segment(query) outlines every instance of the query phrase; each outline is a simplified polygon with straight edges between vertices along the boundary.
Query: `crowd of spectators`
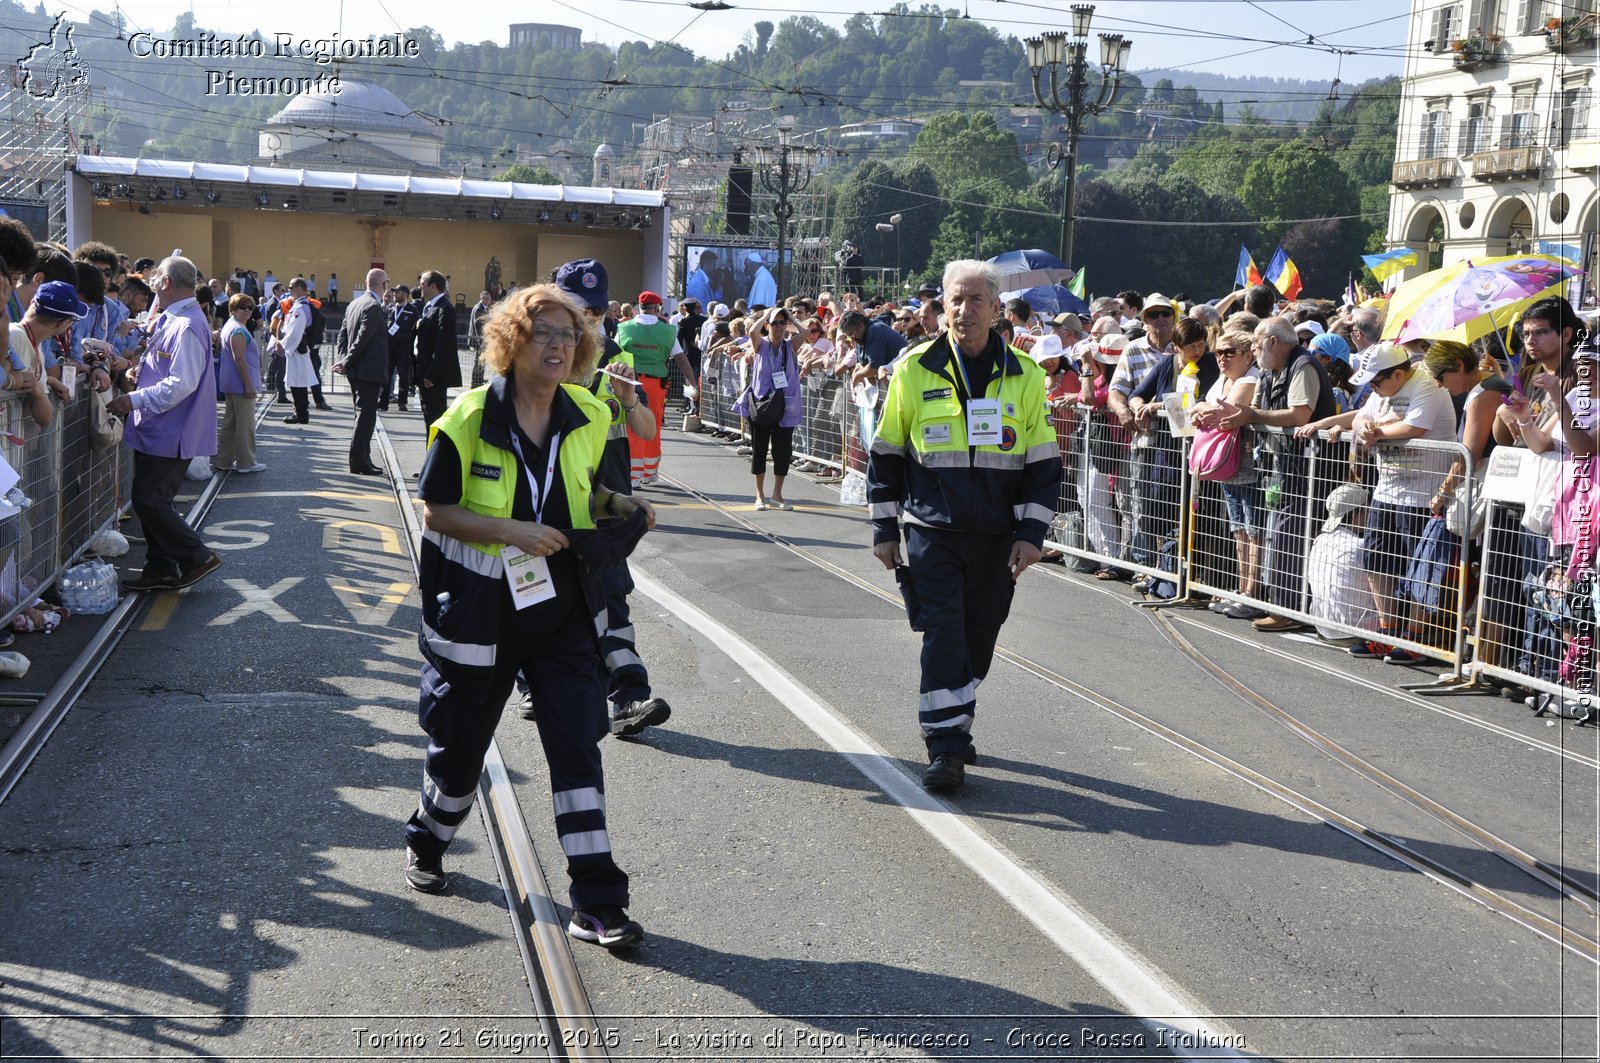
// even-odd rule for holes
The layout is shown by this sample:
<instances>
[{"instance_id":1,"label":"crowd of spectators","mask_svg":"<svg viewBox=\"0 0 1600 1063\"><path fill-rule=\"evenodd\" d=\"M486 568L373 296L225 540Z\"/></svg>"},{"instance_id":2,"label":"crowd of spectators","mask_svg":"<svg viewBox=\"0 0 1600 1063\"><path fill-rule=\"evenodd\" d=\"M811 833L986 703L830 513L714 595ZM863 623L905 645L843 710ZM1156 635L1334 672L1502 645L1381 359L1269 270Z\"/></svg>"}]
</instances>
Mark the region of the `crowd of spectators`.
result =
<instances>
[{"instance_id":1,"label":"crowd of spectators","mask_svg":"<svg viewBox=\"0 0 1600 1063\"><path fill-rule=\"evenodd\" d=\"M1214 612L1270 632L1294 632L1316 618L1356 656L1412 665L1428 659L1418 649L1450 654L1480 608L1491 612L1500 643L1474 648L1501 669L1548 681L1579 672L1572 655L1574 558L1582 548L1581 526L1595 510L1576 501L1573 486L1593 475L1593 339L1566 299L1550 297L1526 310L1518 324L1468 345L1447 339L1385 342L1383 300L1352 306L1317 300L1285 301L1264 284L1211 303L1133 290L1094 300L1085 318L1068 312L1046 319L1020 298L1008 301L1000 327L1012 346L1045 366L1065 467L1061 515L1082 531L1078 542L1100 580L1126 580L1157 598L1174 594L1182 517L1183 436L1204 430L1237 435L1238 461L1212 489L1218 516L1197 515L1189 532L1207 571L1227 576L1229 593L1207 603ZM852 438L871 440L872 407L898 364L944 328L939 293L931 284L902 306L826 292L784 300L786 327L811 404L824 415L799 419L795 469L834 483L855 467ZM1524 447L1540 457L1545 489L1519 527L1500 529L1492 559L1459 500L1481 485L1485 462L1495 445ZM697 355L719 353L736 370L723 409L761 392L748 387L750 367L774 341L768 307L692 307ZM1528 693L1536 710L1574 712L1560 697ZM1475 599L1484 565L1493 570L1483 602ZM838 438L819 438L823 424L844 426Z\"/></svg>"}]
</instances>

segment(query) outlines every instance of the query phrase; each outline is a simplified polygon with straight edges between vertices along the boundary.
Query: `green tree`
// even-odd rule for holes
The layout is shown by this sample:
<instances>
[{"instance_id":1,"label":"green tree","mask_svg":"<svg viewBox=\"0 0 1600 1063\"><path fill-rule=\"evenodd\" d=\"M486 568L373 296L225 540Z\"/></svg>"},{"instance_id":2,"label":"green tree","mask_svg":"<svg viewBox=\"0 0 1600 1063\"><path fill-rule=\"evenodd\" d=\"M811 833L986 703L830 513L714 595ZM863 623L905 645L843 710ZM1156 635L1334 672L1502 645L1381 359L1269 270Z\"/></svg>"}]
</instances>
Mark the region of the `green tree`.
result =
<instances>
[{"instance_id":1,"label":"green tree","mask_svg":"<svg viewBox=\"0 0 1600 1063\"><path fill-rule=\"evenodd\" d=\"M926 164L911 161L894 167L874 159L857 168L838 188L835 198L833 241L836 246L847 240L857 245L872 260L880 243L875 226L899 215L901 219L897 232L883 241L883 261L870 261L875 266L899 265L907 276L919 271L926 261L943 216L934 172Z\"/></svg>"},{"instance_id":2,"label":"green tree","mask_svg":"<svg viewBox=\"0 0 1600 1063\"><path fill-rule=\"evenodd\" d=\"M544 166L537 166L524 163L518 163L509 167L493 179L498 181L509 182L558 185L563 183L559 176Z\"/></svg>"},{"instance_id":3,"label":"green tree","mask_svg":"<svg viewBox=\"0 0 1600 1063\"><path fill-rule=\"evenodd\" d=\"M1263 219L1262 238L1270 242L1278 242L1297 220L1352 215L1359 213L1359 201L1355 187L1329 151L1303 141L1295 141L1281 146L1248 166L1240 196L1247 209L1257 218Z\"/></svg>"},{"instance_id":4,"label":"green tree","mask_svg":"<svg viewBox=\"0 0 1600 1063\"><path fill-rule=\"evenodd\" d=\"M971 257L986 258L1017 248L1055 246L1059 223L1045 203L997 179L986 178L958 185L946 193L945 213L931 248L927 272L940 272L947 261Z\"/></svg>"},{"instance_id":5,"label":"green tree","mask_svg":"<svg viewBox=\"0 0 1600 1063\"><path fill-rule=\"evenodd\" d=\"M1000 128L991 115L954 112L945 112L935 116L924 125L909 153L911 160L925 163L934 173L940 189L946 192L964 183L993 181L1013 190L1024 189L1028 182L1027 167L1013 132Z\"/></svg>"}]
</instances>

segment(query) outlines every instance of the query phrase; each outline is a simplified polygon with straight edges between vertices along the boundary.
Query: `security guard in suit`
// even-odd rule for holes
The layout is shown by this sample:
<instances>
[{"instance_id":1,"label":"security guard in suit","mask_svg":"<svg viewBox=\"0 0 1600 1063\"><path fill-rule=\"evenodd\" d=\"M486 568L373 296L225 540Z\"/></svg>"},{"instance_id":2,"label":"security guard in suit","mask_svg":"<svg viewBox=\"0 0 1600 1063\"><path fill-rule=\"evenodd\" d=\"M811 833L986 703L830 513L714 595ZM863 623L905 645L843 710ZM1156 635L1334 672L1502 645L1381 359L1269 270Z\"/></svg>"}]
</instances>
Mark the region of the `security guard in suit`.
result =
<instances>
[{"instance_id":1,"label":"security guard in suit","mask_svg":"<svg viewBox=\"0 0 1600 1063\"><path fill-rule=\"evenodd\" d=\"M986 263L968 259L948 264L944 276L947 331L904 354L890 381L885 408L870 453L867 474L875 557L901 577L914 629L923 630L919 719L930 759L923 786L933 792L952 792L964 782L966 764L976 761L970 733L976 709L976 689L990 667L999 630L1008 614L1017 577L1041 557L1043 538L1056 510L1062 476L1059 447L1046 404L1046 377L1036 362L1010 346L991 327L1001 313L998 270ZM901 570L899 521L905 522L907 569Z\"/></svg>"}]
</instances>

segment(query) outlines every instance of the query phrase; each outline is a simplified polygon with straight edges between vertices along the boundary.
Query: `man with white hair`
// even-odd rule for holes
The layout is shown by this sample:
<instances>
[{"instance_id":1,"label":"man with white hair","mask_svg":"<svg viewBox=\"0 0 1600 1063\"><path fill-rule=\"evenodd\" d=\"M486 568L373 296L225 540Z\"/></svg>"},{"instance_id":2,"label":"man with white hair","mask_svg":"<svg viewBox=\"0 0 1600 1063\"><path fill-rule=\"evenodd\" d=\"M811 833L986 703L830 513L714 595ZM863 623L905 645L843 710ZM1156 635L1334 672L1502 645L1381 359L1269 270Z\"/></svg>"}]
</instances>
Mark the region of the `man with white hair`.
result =
<instances>
[{"instance_id":1,"label":"man with white hair","mask_svg":"<svg viewBox=\"0 0 1600 1063\"><path fill-rule=\"evenodd\" d=\"M349 448L349 472L360 475L382 475L383 470L371 459L371 440L375 427L380 395L388 376L388 327L382 301L389 285L385 270L373 268L366 275L366 289L347 306L337 338L337 358L332 371L346 377L350 384L357 412L357 418Z\"/></svg>"},{"instance_id":2,"label":"man with white hair","mask_svg":"<svg viewBox=\"0 0 1600 1063\"><path fill-rule=\"evenodd\" d=\"M989 670L999 630L1008 614L1016 579L1041 556L1044 535L1054 515L1062 473L1057 437L1046 408L1046 378L1042 369L990 330L1001 314L998 270L989 263L966 259L948 264L943 279L947 331L907 351L890 380L883 416L871 448L867 474L875 556L901 580L913 629L924 631L918 716L930 760L922 781L928 791L951 792L963 784L966 764L976 761L971 736L978 684ZM904 514L907 568L901 568L899 519Z\"/></svg>"},{"instance_id":3,"label":"man with white hair","mask_svg":"<svg viewBox=\"0 0 1600 1063\"><path fill-rule=\"evenodd\" d=\"M108 404L109 411L125 418L124 441L134 454L134 474L129 497L147 543L147 557L141 575L123 582L124 589L147 591L178 589L192 585L221 566L221 559L180 516L173 503L192 457L213 457L217 451L216 386L209 319L194 297L199 275L193 262L177 255L165 259L145 281L153 291L158 321L135 373L118 382L124 391Z\"/></svg>"}]
</instances>

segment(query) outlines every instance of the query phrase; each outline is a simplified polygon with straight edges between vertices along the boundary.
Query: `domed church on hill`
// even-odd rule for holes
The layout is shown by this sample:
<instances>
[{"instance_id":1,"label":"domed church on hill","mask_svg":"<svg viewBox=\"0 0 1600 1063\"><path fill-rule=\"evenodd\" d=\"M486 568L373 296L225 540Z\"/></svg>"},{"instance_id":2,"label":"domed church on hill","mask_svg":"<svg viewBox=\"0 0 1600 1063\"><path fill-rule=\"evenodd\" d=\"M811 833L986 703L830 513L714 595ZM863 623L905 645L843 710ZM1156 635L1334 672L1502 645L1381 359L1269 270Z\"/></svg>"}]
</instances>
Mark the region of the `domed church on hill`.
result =
<instances>
[{"instance_id":1,"label":"domed church on hill","mask_svg":"<svg viewBox=\"0 0 1600 1063\"><path fill-rule=\"evenodd\" d=\"M258 136L258 158L267 165L301 169L342 170L439 176L450 174L441 165L444 122L417 112L388 90L370 82L341 77L337 94L326 89L311 89L297 96L263 125Z\"/></svg>"}]
</instances>

